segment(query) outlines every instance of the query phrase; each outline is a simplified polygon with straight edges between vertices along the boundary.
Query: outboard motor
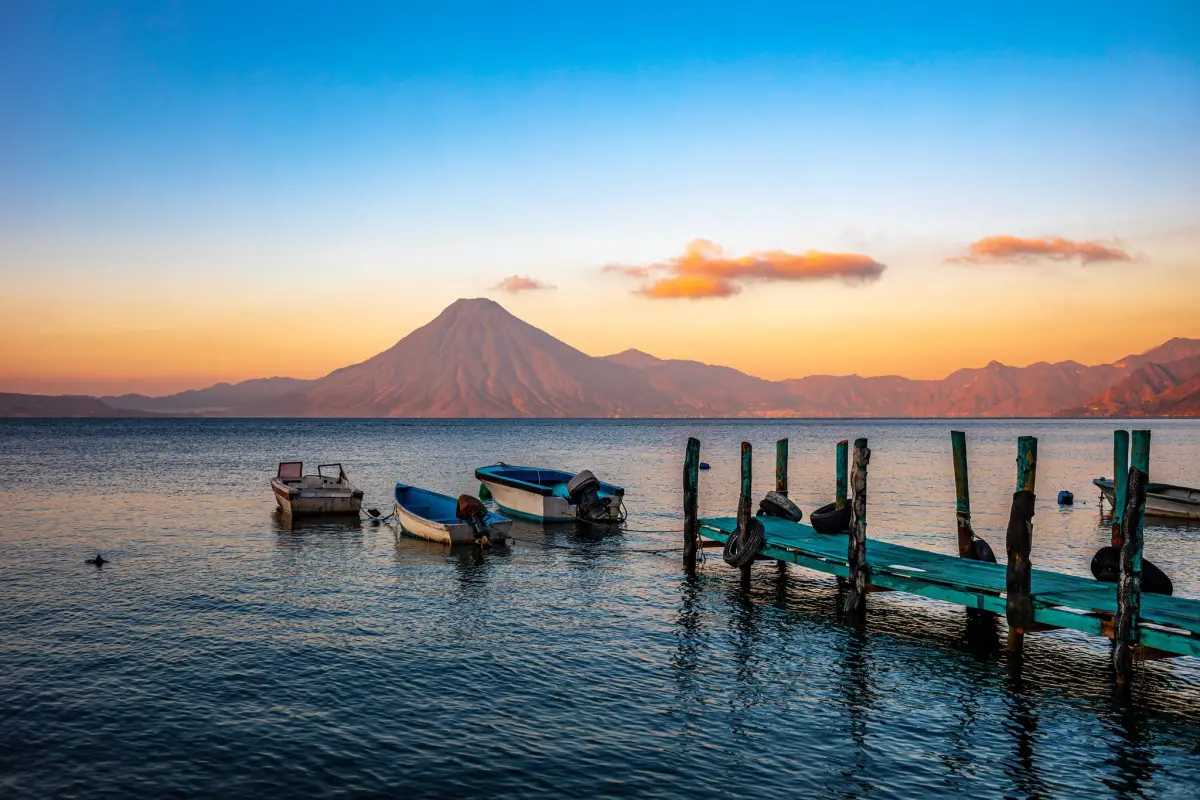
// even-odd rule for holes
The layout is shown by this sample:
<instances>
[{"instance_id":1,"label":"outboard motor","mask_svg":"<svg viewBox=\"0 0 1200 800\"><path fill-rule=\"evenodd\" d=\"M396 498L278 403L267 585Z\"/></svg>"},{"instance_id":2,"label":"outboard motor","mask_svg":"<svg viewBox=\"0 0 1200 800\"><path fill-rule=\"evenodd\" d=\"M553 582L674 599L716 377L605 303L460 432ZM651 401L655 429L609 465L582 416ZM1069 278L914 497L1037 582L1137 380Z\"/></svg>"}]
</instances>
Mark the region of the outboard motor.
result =
<instances>
[{"instance_id":1,"label":"outboard motor","mask_svg":"<svg viewBox=\"0 0 1200 800\"><path fill-rule=\"evenodd\" d=\"M489 545L488 533L490 529L486 523L487 510L480 500L467 494L459 495L457 503L456 515L458 519L468 524L473 531L476 545Z\"/></svg>"},{"instance_id":2,"label":"outboard motor","mask_svg":"<svg viewBox=\"0 0 1200 800\"><path fill-rule=\"evenodd\" d=\"M576 518L589 522L612 522L611 511L612 498L599 496L600 482L590 470L583 470L576 475L567 483L568 503L576 508Z\"/></svg>"}]
</instances>

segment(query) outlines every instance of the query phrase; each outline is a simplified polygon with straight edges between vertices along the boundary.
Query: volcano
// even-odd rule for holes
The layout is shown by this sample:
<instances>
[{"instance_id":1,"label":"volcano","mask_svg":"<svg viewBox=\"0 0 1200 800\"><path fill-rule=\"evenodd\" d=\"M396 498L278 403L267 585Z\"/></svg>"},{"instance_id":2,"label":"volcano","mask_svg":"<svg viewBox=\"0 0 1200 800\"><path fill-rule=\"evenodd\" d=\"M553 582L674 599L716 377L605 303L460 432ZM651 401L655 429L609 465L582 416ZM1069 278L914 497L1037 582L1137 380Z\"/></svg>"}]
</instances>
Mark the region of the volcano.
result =
<instances>
[{"instance_id":1,"label":"volcano","mask_svg":"<svg viewBox=\"0 0 1200 800\"><path fill-rule=\"evenodd\" d=\"M456 300L431 322L409 334L391 348L363 362L334 371L303 390L237 409L239 413L252 415L398 417L588 417L662 416L673 412L672 398L656 390L638 369L585 354L516 317L492 300L478 298Z\"/></svg>"}]
</instances>

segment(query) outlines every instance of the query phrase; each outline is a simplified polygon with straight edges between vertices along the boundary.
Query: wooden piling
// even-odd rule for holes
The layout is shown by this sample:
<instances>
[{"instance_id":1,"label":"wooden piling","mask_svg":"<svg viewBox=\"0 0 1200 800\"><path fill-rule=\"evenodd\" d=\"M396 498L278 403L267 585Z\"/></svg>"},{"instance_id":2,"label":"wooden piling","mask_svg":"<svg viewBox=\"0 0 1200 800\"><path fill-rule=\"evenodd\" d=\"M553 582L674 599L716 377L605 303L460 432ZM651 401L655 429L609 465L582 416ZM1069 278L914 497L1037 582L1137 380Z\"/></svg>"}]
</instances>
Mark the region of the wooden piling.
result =
<instances>
[{"instance_id":1,"label":"wooden piling","mask_svg":"<svg viewBox=\"0 0 1200 800\"><path fill-rule=\"evenodd\" d=\"M1118 547L1122 546L1122 522L1126 503L1129 463L1129 432L1124 430L1116 430L1114 434L1114 497L1112 517L1112 531L1111 546Z\"/></svg>"},{"instance_id":2,"label":"wooden piling","mask_svg":"<svg viewBox=\"0 0 1200 800\"><path fill-rule=\"evenodd\" d=\"M741 445L741 476L737 518L739 530L746 531L753 517L752 506L752 445L748 442L743 441ZM742 582L749 582L751 561L741 568Z\"/></svg>"},{"instance_id":3,"label":"wooden piling","mask_svg":"<svg viewBox=\"0 0 1200 800\"><path fill-rule=\"evenodd\" d=\"M1011 651L1021 651L1024 633L1032 627L1034 615L1031 594L1031 572L1030 555L1032 543L1032 524L1037 455L1037 438L1029 436L1018 438L1017 480L1006 538L1007 559L1006 582L1006 614L1009 626L1008 646Z\"/></svg>"},{"instance_id":4,"label":"wooden piling","mask_svg":"<svg viewBox=\"0 0 1200 800\"><path fill-rule=\"evenodd\" d=\"M846 505L847 497L847 481L848 441L844 439L837 444L836 453L836 508L840 510Z\"/></svg>"},{"instance_id":5,"label":"wooden piling","mask_svg":"<svg viewBox=\"0 0 1200 800\"><path fill-rule=\"evenodd\" d=\"M776 441L776 491L786 496L788 492L788 439L784 438Z\"/></svg>"},{"instance_id":6,"label":"wooden piling","mask_svg":"<svg viewBox=\"0 0 1200 800\"><path fill-rule=\"evenodd\" d=\"M844 608L845 613L860 614L865 608L865 600L870 579L869 568L866 558L867 500L867 472L870 456L867 438L860 438L855 440L853 480L853 507L854 515L848 539L848 574ZM839 455L844 452L843 441L839 446Z\"/></svg>"},{"instance_id":7,"label":"wooden piling","mask_svg":"<svg viewBox=\"0 0 1200 800\"><path fill-rule=\"evenodd\" d=\"M1114 646L1113 659L1118 685L1125 685L1132 675L1133 651L1139 640L1138 624L1140 611L1143 544L1143 528L1146 487L1149 478L1150 430L1134 430L1132 438L1132 463L1129 470L1125 509L1122 518L1122 539L1117 598L1117 613L1114 619Z\"/></svg>"},{"instance_id":8,"label":"wooden piling","mask_svg":"<svg viewBox=\"0 0 1200 800\"><path fill-rule=\"evenodd\" d=\"M1024 436L1018 438L1018 470L1017 491L1025 491L1034 492L1037 460L1037 438L1030 436Z\"/></svg>"},{"instance_id":9,"label":"wooden piling","mask_svg":"<svg viewBox=\"0 0 1200 800\"><path fill-rule=\"evenodd\" d=\"M971 522L971 513L969 491L968 468L965 433L961 431L951 431L954 470L955 475L957 532L959 556L963 558L973 558L972 545L974 534Z\"/></svg>"},{"instance_id":10,"label":"wooden piling","mask_svg":"<svg viewBox=\"0 0 1200 800\"><path fill-rule=\"evenodd\" d=\"M689 437L686 448L683 471L684 521L684 565L688 576L694 576L696 571L699 540L698 503L698 479L700 448L700 441L693 437Z\"/></svg>"}]
</instances>

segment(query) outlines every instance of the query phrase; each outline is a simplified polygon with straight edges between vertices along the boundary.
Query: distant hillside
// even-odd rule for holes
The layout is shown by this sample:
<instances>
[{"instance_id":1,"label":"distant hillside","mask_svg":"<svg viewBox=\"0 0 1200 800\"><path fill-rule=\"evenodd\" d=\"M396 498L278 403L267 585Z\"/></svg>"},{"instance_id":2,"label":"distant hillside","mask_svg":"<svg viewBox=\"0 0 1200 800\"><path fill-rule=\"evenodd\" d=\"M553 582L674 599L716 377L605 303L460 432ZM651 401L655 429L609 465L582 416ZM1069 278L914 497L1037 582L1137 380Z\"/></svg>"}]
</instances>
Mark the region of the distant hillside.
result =
<instances>
[{"instance_id":1,"label":"distant hillside","mask_svg":"<svg viewBox=\"0 0 1200 800\"><path fill-rule=\"evenodd\" d=\"M12 404L26 416L30 409L77 408L53 415L106 416L158 413L282 417L972 417L1127 415L1200 415L1200 340L1176 338L1150 350L1108 364L1089 366L1072 361L1012 367L994 361L982 367L957 370L941 380L914 380L898 376L819 375L783 381L764 380L727 367L686 360L661 359L636 349L598 358L582 352L519 319L489 299L461 299L382 353L318 379L268 378L214 386L159 398L134 395L106 398L108 406L93 398L41 398Z\"/></svg>"},{"instance_id":2,"label":"distant hillside","mask_svg":"<svg viewBox=\"0 0 1200 800\"><path fill-rule=\"evenodd\" d=\"M1200 416L1200 354L1164 363L1143 362L1140 366L1114 385L1084 402L1081 407L1068 409L1066 413L1084 416Z\"/></svg>"},{"instance_id":3,"label":"distant hillside","mask_svg":"<svg viewBox=\"0 0 1200 800\"><path fill-rule=\"evenodd\" d=\"M7 393L0 393L0 417L37 418L101 418L146 416L145 414L116 409L93 397L68 395L53 396Z\"/></svg>"},{"instance_id":4,"label":"distant hillside","mask_svg":"<svg viewBox=\"0 0 1200 800\"><path fill-rule=\"evenodd\" d=\"M785 384L750 376L730 367L716 366L688 360L663 360L637 350L628 350L614 355L603 357L605 361L638 369L654 391L664 396L663 402L672 404L680 416L765 416L793 413L794 407Z\"/></svg>"},{"instance_id":5,"label":"distant hillside","mask_svg":"<svg viewBox=\"0 0 1200 800\"><path fill-rule=\"evenodd\" d=\"M227 411L240 406L270 399L303 389L315 381L284 377L274 377L249 380L233 384L223 382L204 389L189 390L163 397L151 397L139 394L101 397L102 401L115 408L170 413L198 413Z\"/></svg>"}]
</instances>

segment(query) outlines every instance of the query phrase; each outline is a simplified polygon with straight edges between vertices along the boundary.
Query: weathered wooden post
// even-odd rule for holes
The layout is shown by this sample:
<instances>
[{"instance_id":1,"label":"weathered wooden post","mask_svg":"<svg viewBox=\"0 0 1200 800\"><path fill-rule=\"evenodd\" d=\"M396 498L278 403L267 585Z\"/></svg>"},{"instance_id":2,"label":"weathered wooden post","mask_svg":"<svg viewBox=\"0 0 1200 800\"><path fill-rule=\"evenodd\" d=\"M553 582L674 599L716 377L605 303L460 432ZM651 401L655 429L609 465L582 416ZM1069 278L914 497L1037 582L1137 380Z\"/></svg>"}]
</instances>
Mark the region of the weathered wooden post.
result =
<instances>
[{"instance_id":1,"label":"weathered wooden post","mask_svg":"<svg viewBox=\"0 0 1200 800\"><path fill-rule=\"evenodd\" d=\"M776 441L776 491L786 496L788 492L788 439L784 438Z\"/></svg>"},{"instance_id":2,"label":"weathered wooden post","mask_svg":"<svg viewBox=\"0 0 1200 800\"><path fill-rule=\"evenodd\" d=\"M848 440L842 440L837 444L836 451L836 493L835 497L836 503L835 507L840 510L846 505L847 495L847 480Z\"/></svg>"},{"instance_id":3,"label":"weathered wooden post","mask_svg":"<svg viewBox=\"0 0 1200 800\"><path fill-rule=\"evenodd\" d=\"M788 438L783 438L776 441L776 491L786 497L788 493ZM786 572L786 562L777 559L776 564L779 571Z\"/></svg>"},{"instance_id":4,"label":"weathered wooden post","mask_svg":"<svg viewBox=\"0 0 1200 800\"><path fill-rule=\"evenodd\" d=\"M1122 516L1122 539L1117 598L1117 614L1114 621L1114 665L1118 684L1125 685L1132 674L1133 648L1139 640L1138 621L1140 609L1143 544L1143 521L1146 491L1149 475L1150 430L1134 430L1132 444L1132 464L1129 470L1125 510Z\"/></svg>"},{"instance_id":5,"label":"weathered wooden post","mask_svg":"<svg viewBox=\"0 0 1200 800\"><path fill-rule=\"evenodd\" d=\"M743 441L741 445L741 473L740 490L737 517L738 531L747 531L753 518L752 509L752 445L748 442ZM740 568L743 583L749 583L752 560Z\"/></svg>"},{"instance_id":6,"label":"weathered wooden post","mask_svg":"<svg viewBox=\"0 0 1200 800\"><path fill-rule=\"evenodd\" d=\"M1114 434L1114 498L1112 516L1112 531L1111 546L1118 547L1122 546L1122 523L1126 502L1129 465L1129 432L1124 430L1116 430Z\"/></svg>"},{"instance_id":7,"label":"weathered wooden post","mask_svg":"<svg viewBox=\"0 0 1200 800\"><path fill-rule=\"evenodd\" d=\"M867 469L870 457L867 438L860 438L855 440L853 480L853 507L854 515L848 539L848 562L849 572L844 607L846 613L861 613L865 608L865 600L870 578L866 555L866 540L867 518L866 514L867 488ZM839 444L839 454L844 450Z\"/></svg>"},{"instance_id":8,"label":"weathered wooden post","mask_svg":"<svg viewBox=\"0 0 1200 800\"><path fill-rule=\"evenodd\" d=\"M961 431L951 431L956 494L956 508L958 547L960 558L973 558L972 545L974 534L971 524L971 513L969 491L968 468L965 433Z\"/></svg>"},{"instance_id":9,"label":"weathered wooden post","mask_svg":"<svg viewBox=\"0 0 1200 800\"><path fill-rule=\"evenodd\" d=\"M697 561L697 552L699 543L698 522L698 479L700 447L699 439L689 437L686 448L683 473L684 517L684 562L685 570L689 576L695 576Z\"/></svg>"},{"instance_id":10,"label":"weathered wooden post","mask_svg":"<svg viewBox=\"0 0 1200 800\"><path fill-rule=\"evenodd\" d=\"M1037 438L1029 436L1018 438L1017 484L1012 503L1006 538L1007 559L1006 582L1006 614L1009 627L1008 644L1009 650L1018 651L1022 648L1024 633L1033 625L1033 611L1031 593L1031 571L1030 556L1032 541L1032 519L1034 512L1037 451Z\"/></svg>"}]
</instances>

